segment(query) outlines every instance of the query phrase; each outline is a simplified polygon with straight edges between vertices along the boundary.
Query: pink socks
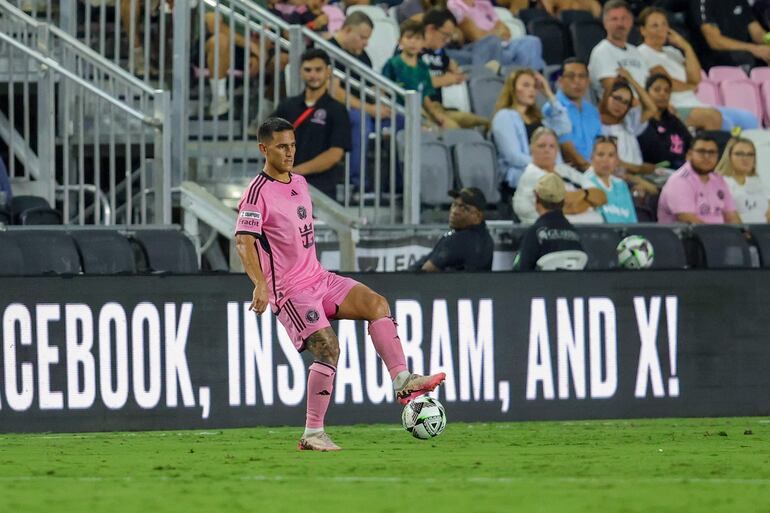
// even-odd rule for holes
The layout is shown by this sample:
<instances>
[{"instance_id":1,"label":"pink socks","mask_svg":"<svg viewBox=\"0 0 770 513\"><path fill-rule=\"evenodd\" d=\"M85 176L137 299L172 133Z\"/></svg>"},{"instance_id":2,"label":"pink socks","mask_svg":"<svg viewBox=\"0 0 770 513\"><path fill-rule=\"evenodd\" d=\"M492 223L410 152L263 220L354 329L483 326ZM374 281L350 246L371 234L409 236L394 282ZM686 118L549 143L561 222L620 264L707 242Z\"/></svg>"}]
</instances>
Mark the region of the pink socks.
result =
<instances>
[{"instance_id":1,"label":"pink socks","mask_svg":"<svg viewBox=\"0 0 770 513\"><path fill-rule=\"evenodd\" d=\"M385 317L369 323L369 333L376 351L385 363L393 381L402 372L407 372L406 362L402 346L398 336L395 321L390 317Z\"/></svg>"},{"instance_id":2,"label":"pink socks","mask_svg":"<svg viewBox=\"0 0 770 513\"><path fill-rule=\"evenodd\" d=\"M336 369L334 366L321 362L315 361L310 365L307 386L307 403L306 428L313 430L323 430L324 424L324 418L329 405L332 394Z\"/></svg>"}]
</instances>

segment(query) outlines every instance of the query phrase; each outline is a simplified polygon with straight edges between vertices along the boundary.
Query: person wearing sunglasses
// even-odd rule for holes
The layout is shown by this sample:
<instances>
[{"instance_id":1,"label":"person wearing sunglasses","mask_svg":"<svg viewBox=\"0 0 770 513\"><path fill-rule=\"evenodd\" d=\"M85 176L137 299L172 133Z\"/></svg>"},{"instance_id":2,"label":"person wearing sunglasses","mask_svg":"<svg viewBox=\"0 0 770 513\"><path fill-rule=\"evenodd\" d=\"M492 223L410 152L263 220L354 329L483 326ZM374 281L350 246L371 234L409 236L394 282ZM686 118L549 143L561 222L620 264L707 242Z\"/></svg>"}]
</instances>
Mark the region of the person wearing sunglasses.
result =
<instances>
[{"instance_id":1,"label":"person wearing sunglasses","mask_svg":"<svg viewBox=\"0 0 770 513\"><path fill-rule=\"evenodd\" d=\"M738 213L743 221L747 223L763 223L770 222L770 189L762 181L756 173L756 151L754 143L749 139L738 137L730 140L716 169L725 179L735 202Z\"/></svg>"},{"instance_id":2,"label":"person wearing sunglasses","mask_svg":"<svg viewBox=\"0 0 770 513\"><path fill-rule=\"evenodd\" d=\"M687 162L668 179L661 192L658 207L658 222L663 223L718 224L740 224L742 221L725 178L721 175L715 172L719 155L719 148L715 139L707 135L696 135L693 140L692 145L687 154Z\"/></svg>"}]
</instances>

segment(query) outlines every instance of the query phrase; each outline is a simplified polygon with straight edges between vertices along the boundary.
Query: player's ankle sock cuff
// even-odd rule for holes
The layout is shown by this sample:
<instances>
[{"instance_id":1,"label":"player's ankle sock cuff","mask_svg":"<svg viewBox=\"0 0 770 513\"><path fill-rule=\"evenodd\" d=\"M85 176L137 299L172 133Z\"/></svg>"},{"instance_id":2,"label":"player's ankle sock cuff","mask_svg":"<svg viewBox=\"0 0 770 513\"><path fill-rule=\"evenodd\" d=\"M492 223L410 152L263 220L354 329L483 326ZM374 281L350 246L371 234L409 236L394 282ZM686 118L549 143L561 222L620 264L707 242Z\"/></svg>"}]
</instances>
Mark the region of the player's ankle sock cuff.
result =
<instances>
[{"instance_id":1,"label":"player's ankle sock cuff","mask_svg":"<svg viewBox=\"0 0 770 513\"><path fill-rule=\"evenodd\" d=\"M394 390L398 390L402 388L411 374L409 371L400 371L393 380L393 386Z\"/></svg>"},{"instance_id":2,"label":"player's ankle sock cuff","mask_svg":"<svg viewBox=\"0 0 770 513\"><path fill-rule=\"evenodd\" d=\"M319 428L314 428L306 427L303 433L302 437L305 438L309 436L311 436L324 432L324 428L323 427Z\"/></svg>"}]
</instances>

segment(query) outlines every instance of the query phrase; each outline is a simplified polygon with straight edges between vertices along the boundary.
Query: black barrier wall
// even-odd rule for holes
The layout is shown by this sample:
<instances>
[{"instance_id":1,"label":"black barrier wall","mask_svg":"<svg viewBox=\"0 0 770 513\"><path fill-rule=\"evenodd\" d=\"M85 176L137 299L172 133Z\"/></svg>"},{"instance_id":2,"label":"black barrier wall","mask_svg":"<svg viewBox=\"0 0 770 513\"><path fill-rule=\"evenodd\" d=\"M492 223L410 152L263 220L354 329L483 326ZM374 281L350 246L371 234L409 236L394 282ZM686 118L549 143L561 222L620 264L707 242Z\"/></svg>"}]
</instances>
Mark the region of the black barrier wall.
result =
<instances>
[{"instance_id":1,"label":"black barrier wall","mask_svg":"<svg viewBox=\"0 0 770 513\"><path fill-rule=\"evenodd\" d=\"M448 377L438 396L447 408L449 420L486 421L694 416L763 415L770 414L770 345L767 334L770 274L759 270L738 271L510 274L371 274L354 276L389 298L411 368L418 372L446 372ZM307 355L299 355L269 312L260 318L248 311L251 288L244 275L202 276L3 278L0 282L1 347L0 358L0 432L73 431L227 427L265 425L303 425ZM388 375L366 338L364 322L335 322L342 347L332 405L326 420L330 424L400 421L400 407L394 402Z\"/></svg>"}]
</instances>

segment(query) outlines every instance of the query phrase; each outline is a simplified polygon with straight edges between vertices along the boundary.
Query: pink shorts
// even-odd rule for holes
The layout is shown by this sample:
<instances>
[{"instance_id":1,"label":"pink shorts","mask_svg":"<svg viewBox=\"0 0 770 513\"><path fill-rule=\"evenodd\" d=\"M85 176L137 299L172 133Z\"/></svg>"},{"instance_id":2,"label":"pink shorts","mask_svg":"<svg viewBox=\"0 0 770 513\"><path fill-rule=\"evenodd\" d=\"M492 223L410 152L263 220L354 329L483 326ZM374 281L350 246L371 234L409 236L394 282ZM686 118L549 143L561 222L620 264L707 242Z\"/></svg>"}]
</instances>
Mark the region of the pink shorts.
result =
<instances>
[{"instance_id":1,"label":"pink shorts","mask_svg":"<svg viewBox=\"0 0 770 513\"><path fill-rule=\"evenodd\" d=\"M314 333L324 328L330 327L330 319L335 317L339 307L352 288L359 283L355 280L327 271L316 283L294 294L285 301L278 315L279 320L286 330L298 351L303 351L305 347L305 340Z\"/></svg>"}]
</instances>

